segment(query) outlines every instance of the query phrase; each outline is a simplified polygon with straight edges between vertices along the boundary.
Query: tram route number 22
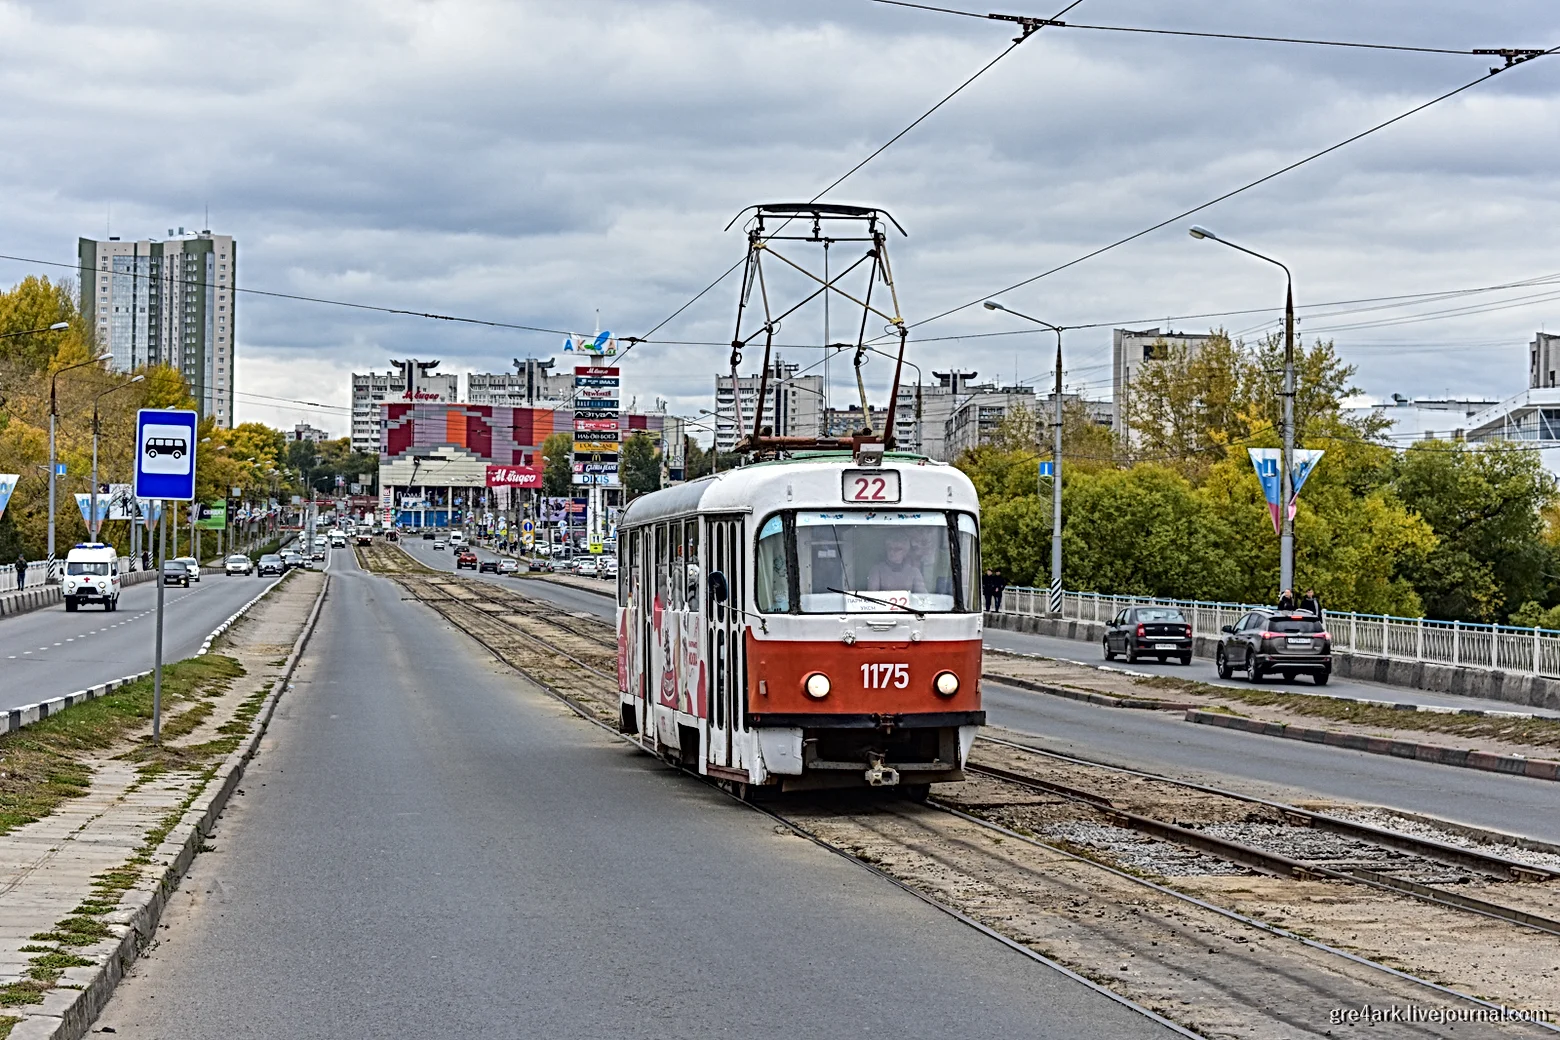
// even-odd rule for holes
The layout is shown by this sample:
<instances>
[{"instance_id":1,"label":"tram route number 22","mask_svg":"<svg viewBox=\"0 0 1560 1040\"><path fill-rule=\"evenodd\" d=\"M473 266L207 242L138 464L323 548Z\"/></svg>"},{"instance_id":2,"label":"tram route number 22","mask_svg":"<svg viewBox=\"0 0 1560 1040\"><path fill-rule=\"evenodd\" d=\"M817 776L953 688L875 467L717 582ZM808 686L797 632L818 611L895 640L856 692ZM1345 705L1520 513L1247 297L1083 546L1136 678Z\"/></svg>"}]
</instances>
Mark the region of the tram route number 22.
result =
<instances>
[{"instance_id":1,"label":"tram route number 22","mask_svg":"<svg viewBox=\"0 0 1560 1040\"><path fill-rule=\"evenodd\" d=\"M843 497L847 502L874 503L896 503L900 501L900 473L892 469L872 470L847 470L844 474Z\"/></svg>"},{"instance_id":2,"label":"tram route number 22","mask_svg":"<svg viewBox=\"0 0 1560 1040\"><path fill-rule=\"evenodd\" d=\"M910 679L909 666L905 663L862 663L861 667L863 686L867 689L886 689L891 686L898 689L904 689L909 686Z\"/></svg>"}]
</instances>

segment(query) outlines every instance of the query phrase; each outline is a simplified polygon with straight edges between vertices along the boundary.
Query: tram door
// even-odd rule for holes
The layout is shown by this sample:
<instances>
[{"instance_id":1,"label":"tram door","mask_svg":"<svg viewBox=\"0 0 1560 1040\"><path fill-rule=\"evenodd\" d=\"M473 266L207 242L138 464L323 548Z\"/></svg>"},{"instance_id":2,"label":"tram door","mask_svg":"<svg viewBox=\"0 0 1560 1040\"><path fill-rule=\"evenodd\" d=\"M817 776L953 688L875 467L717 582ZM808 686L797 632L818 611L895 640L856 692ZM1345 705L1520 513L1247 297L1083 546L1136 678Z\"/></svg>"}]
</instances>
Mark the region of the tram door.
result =
<instances>
[{"instance_id":1,"label":"tram door","mask_svg":"<svg viewBox=\"0 0 1560 1040\"><path fill-rule=\"evenodd\" d=\"M716 602L706 593L706 616L708 620L708 641L705 659L710 662L711 686L711 720L716 733L711 742L716 764L730 767L735 764L735 731L741 727L744 688L741 664L743 657L742 645L743 561L740 517L707 517L708 568L725 576L729 594L724 602Z\"/></svg>"}]
</instances>

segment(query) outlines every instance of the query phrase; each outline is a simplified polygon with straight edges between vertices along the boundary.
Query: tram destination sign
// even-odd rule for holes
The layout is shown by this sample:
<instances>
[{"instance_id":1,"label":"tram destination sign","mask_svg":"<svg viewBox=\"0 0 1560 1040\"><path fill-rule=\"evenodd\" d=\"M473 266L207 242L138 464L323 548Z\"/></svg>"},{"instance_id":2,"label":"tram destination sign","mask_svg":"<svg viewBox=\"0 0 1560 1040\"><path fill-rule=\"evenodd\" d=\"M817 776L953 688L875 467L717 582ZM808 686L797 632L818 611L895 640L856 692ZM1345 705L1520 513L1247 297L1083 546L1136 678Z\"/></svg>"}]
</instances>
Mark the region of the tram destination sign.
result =
<instances>
[{"instance_id":1,"label":"tram destination sign","mask_svg":"<svg viewBox=\"0 0 1560 1040\"><path fill-rule=\"evenodd\" d=\"M842 477L842 496L846 502L872 504L899 503L901 496L899 471L892 469L846 469Z\"/></svg>"}]
</instances>

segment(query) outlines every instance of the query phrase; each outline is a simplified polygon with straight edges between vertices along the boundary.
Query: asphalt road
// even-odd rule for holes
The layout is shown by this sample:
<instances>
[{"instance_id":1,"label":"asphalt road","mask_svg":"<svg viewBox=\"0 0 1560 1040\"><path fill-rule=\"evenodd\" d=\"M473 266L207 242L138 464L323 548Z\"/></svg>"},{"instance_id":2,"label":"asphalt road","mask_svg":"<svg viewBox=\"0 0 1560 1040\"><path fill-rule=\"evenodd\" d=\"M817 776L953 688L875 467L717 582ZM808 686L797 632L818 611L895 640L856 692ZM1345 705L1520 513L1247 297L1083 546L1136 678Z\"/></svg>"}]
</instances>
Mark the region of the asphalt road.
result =
<instances>
[{"instance_id":1,"label":"asphalt road","mask_svg":"<svg viewBox=\"0 0 1560 1040\"><path fill-rule=\"evenodd\" d=\"M1161 1026L970 929L856 865L776 828L770 819L668 768L564 710L386 580L346 565L334 575L318 630L257 758L212 841L171 903L155 949L133 969L96 1026L135 1040L430 1037L840 1037L1145 1038L1171 1035Z\"/></svg>"},{"instance_id":2,"label":"asphalt road","mask_svg":"<svg viewBox=\"0 0 1560 1040\"><path fill-rule=\"evenodd\" d=\"M90 605L68 614L62 604L0 620L0 711L80 690L103 682L154 667L156 582L148 582L123 588L118 610L111 613ZM278 579L272 577L260 578L206 574L188 589L172 585L165 590L164 631L164 661L175 661L193 655L211 631L231 614Z\"/></svg>"},{"instance_id":3,"label":"asphalt road","mask_svg":"<svg viewBox=\"0 0 1560 1040\"><path fill-rule=\"evenodd\" d=\"M989 724L1031 735L1039 747L1101 761L1291 800L1321 798L1360 801L1560 842L1560 784L1455 768L1189 724L1174 713L1121 710L1057 698L985 681L985 703ZM1095 664L1094 644L987 629L986 645ZM552 582L481 575L483 579L522 583L522 591L572 610L611 620L611 599ZM1334 680L1326 692L1367 698L1466 703L1461 699L1369 683ZM1142 662L1131 669L1213 679L1212 666L1198 659L1189 667ZM436 566L443 554L424 548L413 554ZM1303 681L1291 687L1300 692L1318 692Z\"/></svg>"}]
</instances>

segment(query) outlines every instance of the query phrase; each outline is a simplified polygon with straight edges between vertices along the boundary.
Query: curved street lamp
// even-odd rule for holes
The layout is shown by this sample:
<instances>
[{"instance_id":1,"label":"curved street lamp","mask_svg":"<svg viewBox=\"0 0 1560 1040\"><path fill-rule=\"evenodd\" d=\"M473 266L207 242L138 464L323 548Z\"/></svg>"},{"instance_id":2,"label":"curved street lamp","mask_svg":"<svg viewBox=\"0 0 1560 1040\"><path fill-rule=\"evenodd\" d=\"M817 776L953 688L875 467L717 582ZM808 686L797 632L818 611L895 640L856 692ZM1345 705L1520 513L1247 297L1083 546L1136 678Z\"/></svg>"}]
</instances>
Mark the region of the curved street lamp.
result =
<instances>
[{"instance_id":1,"label":"curved street lamp","mask_svg":"<svg viewBox=\"0 0 1560 1040\"><path fill-rule=\"evenodd\" d=\"M113 357L110 352L105 352L86 361L63 367L52 374L50 381L49 476L46 584L52 584L55 579L56 535L56 502L57 468L56 445L57 409L57 378L64 372L100 363ZM42 331L55 331L69 327L67 323L59 322Z\"/></svg>"},{"instance_id":2,"label":"curved street lamp","mask_svg":"<svg viewBox=\"0 0 1560 1040\"><path fill-rule=\"evenodd\" d=\"M1295 391L1293 282L1291 270L1280 261L1222 238L1199 224L1188 229L1192 238L1200 240L1211 240L1281 268L1286 274L1284 369L1282 397L1282 447L1280 463L1280 511L1281 523L1280 546L1280 592L1292 589L1294 581L1294 529L1290 506L1292 491L1292 463L1295 454L1294 433L1294 405Z\"/></svg>"},{"instance_id":3,"label":"curved street lamp","mask_svg":"<svg viewBox=\"0 0 1560 1040\"><path fill-rule=\"evenodd\" d=\"M1065 328L1008 308L998 301L988 300L983 305L987 310L1002 311L1042 326L1055 332L1057 340L1054 381L1053 462L1053 519L1050 586L1048 592L1048 610L1054 616L1059 616L1062 608L1062 486L1063 413L1062 382L1063 371L1062 334Z\"/></svg>"}]
</instances>

